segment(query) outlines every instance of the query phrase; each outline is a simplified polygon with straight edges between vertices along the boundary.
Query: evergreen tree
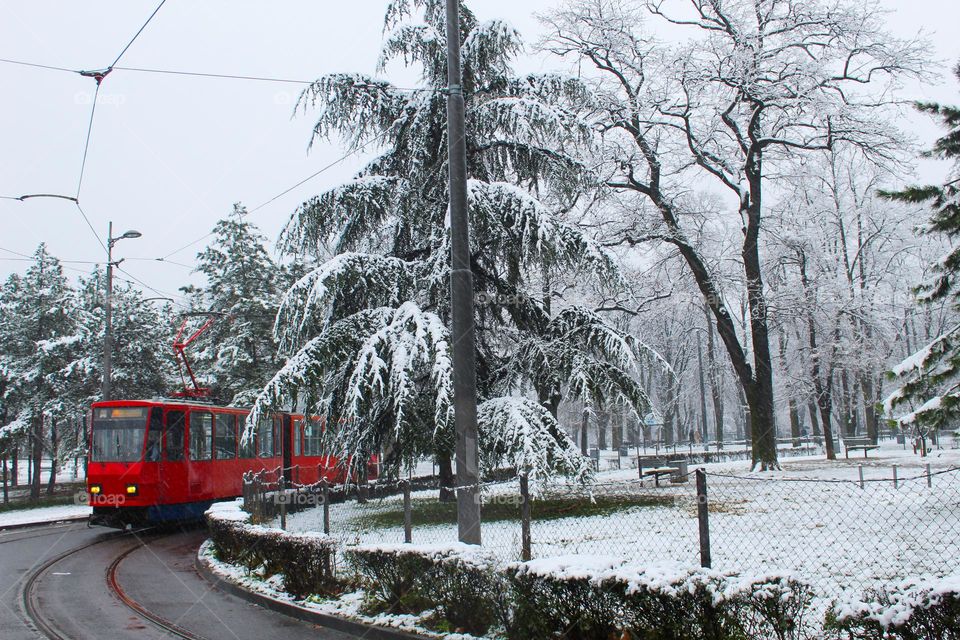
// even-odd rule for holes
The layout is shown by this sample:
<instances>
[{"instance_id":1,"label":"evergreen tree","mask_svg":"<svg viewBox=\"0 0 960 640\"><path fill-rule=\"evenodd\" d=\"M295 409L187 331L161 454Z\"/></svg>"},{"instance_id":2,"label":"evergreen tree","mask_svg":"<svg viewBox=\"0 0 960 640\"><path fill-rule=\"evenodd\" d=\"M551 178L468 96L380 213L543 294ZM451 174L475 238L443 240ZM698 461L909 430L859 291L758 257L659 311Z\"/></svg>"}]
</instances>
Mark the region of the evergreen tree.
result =
<instances>
[{"instance_id":1,"label":"evergreen tree","mask_svg":"<svg viewBox=\"0 0 960 640\"><path fill-rule=\"evenodd\" d=\"M41 243L33 257L34 261L20 280L9 279L5 289L3 347L8 388L5 392L7 419L21 429L27 427L34 472L31 482L31 499L39 498L41 482L40 464L46 441L46 429L61 417L63 408L60 383L72 349L79 339L75 331L72 291L58 260L47 252L45 245Z\"/></svg>"},{"instance_id":2,"label":"evergreen tree","mask_svg":"<svg viewBox=\"0 0 960 640\"><path fill-rule=\"evenodd\" d=\"M173 381L173 364L169 341L172 336L173 322L169 306L159 311L145 301L142 292L129 283L115 280L112 295L112 326L113 342L111 379L116 398L150 398L164 395ZM81 412L92 402L99 400L103 373L102 360L105 325L105 273L98 268L89 277L81 279L77 293L76 316L81 343L70 366L67 392Z\"/></svg>"},{"instance_id":3,"label":"evergreen tree","mask_svg":"<svg viewBox=\"0 0 960 640\"><path fill-rule=\"evenodd\" d=\"M334 74L320 78L303 93L299 106L319 111L313 138L339 137L354 151L376 143L385 150L349 182L308 200L296 211L281 237L281 248L289 254L314 256L320 265L291 286L281 304L276 324L281 351L291 357L257 401L255 412L291 403L341 426L328 443L343 459L363 460L370 451L384 450L389 469L423 454L435 454L448 482L454 441L449 323L449 242L447 181L445 11L439 0L398 0L388 6L380 70L395 60L422 68L422 88L410 91L362 74ZM461 17L468 156L471 257L477 297L476 327L481 445L488 464L506 461L540 479L555 471L582 478L588 470L575 445L557 424L557 407L565 392L606 404L621 402L642 411L647 400L632 374L637 343L585 309L564 302L553 290L564 282L614 282L618 274L610 257L564 218L576 212L581 189L591 178L570 151L587 140L589 125L577 115L585 88L576 80L553 76L512 77L510 61L522 47L518 33L500 21L482 23L464 6Z\"/></svg>"},{"instance_id":4,"label":"evergreen tree","mask_svg":"<svg viewBox=\"0 0 960 640\"><path fill-rule=\"evenodd\" d=\"M948 133L937 140L928 156L951 161L953 166L947 181L941 185L912 186L900 192L883 192L884 196L910 203L927 203L934 210L926 229L928 233L946 235L952 242L953 248L933 266L934 277L917 288L920 302L927 304L947 302L960 311L960 289L956 280L960 271L960 248L954 241L960 234L960 172L957 167L960 156L960 108L932 103L919 103L916 108L939 118ZM885 401L887 413L904 412L898 419L902 425L914 425L921 433L942 428L954 422L960 411L960 324L955 324L917 352L895 367L892 373L903 380L903 386ZM960 80L960 64L953 71Z\"/></svg>"},{"instance_id":5,"label":"evergreen tree","mask_svg":"<svg viewBox=\"0 0 960 640\"><path fill-rule=\"evenodd\" d=\"M206 276L207 284L199 294L201 309L223 315L211 327L202 340L198 363L202 371L209 372L213 381L213 396L223 401L239 405L249 404L279 367L272 329L277 307L277 281L279 272L265 248L266 240L246 217L246 208L236 203L231 215L216 224L212 244L198 255L199 262L197 270Z\"/></svg>"}]
</instances>

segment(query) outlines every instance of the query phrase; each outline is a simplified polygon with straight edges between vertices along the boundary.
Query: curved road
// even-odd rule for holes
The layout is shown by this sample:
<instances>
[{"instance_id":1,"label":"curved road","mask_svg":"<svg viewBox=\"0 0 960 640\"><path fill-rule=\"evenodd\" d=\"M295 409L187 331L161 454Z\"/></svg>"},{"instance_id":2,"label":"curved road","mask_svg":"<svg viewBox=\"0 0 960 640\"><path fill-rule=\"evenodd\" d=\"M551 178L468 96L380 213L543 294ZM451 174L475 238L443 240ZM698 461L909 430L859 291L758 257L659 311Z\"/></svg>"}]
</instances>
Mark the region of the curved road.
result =
<instances>
[{"instance_id":1,"label":"curved road","mask_svg":"<svg viewBox=\"0 0 960 640\"><path fill-rule=\"evenodd\" d=\"M77 524L59 524L0 533L0 637L4 640L35 640L39 638L66 638L72 640L134 639L149 640L172 638L249 640L278 637L288 640L348 640L354 636L301 622L246 602L213 587L196 572L193 559L206 534L201 530L159 534L128 534Z\"/></svg>"}]
</instances>

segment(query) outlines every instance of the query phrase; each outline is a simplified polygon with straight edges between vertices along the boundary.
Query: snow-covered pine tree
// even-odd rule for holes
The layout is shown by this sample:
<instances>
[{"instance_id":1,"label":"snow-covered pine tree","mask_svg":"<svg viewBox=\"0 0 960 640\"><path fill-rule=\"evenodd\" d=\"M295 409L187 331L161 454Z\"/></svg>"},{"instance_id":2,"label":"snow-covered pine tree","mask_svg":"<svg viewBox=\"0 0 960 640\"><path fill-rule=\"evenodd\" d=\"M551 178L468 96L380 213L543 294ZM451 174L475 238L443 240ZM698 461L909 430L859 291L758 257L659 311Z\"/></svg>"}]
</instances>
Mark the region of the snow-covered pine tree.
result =
<instances>
[{"instance_id":1,"label":"snow-covered pine tree","mask_svg":"<svg viewBox=\"0 0 960 640\"><path fill-rule=\"evenodd\" d=\"M902 380L902 386L884 401L886 412L891 415L899 413L898 421L901 425L914 427L921 434L955 424L960 411L960 324L954 324L928 344L895 367L891 373ZM949 303L960 312L960 287L956 281L960 270L960 248L954 241L960 233L960 107L920 102L917 109L938 117L948 133L937 140L929 155L953 162L953 166L946 182L941 185L912 186L900 192L883 192L884 196L910 203L927 203L934 210L926 229L929 233L945 235L954 247L933 266L934 277L917 288L920 303L929 304ZM960 80L960 64L953 71Z\"/></svg>"},{"instance_id":2,"label":"snow-covered pine tree","mask_svg":"<svg viewBox=\"0 0 960 640\"><path fill-rule=\"evenodd\" d=\"M29 443L34 472L31 482L31 499L39 498L41 482L39 470L42 456L47 443L46 432L47 423L58 410L60 388L57 382L67 361L66 354L77 340L73 318L73 293L58 260L47 252L45 244L41 244L34 253L34 261L17 284L15 296L5 302L5 315L10 321L4 323L3 348L9 386L5 394L8 421L22 425L29 425Z\"/></svg>"},{"instance_id":3,"label":"snow-covered pine tree","mask_svg":"<svg viewBox=\"0 0 960 640\"><path fill-rule=\"evenodd\" d=\"M202 339L198 362L202 371L210 375L214 397L238 405L250 404L280 365L272 330L278 302L277 278L278 270L265 248L266 240L246 217L246 208L236 203L231 214L215 225L213 242L198 255L198 271L206 276L207 283L200 292L198 305L204 310L223 314Z\"/></svg>"},{"instance_id":4,"label":"snow-covered pine tree","mask_svg":"<svg viewBox=\"0 0 960 640\"><path fill-rule=\"evenodd\" d=\"M318 110L313 139L339 137L354 152L375 144L384 150L351 181L308 200L294 213L281 238L281 248L291 255L312 255L322 263L292 286L282 302L275 327L282 351L291 357L254 405L255 414L288 403L340 425L328 442L336 454L360 462L372 451L384 450L389 470L424 453L437 456L444 480L451 481L450 457L454 445L449 324L447 188L444 4L436 0L397 0L388 6L380 70L396 60L422 69L422 88L401 89L384 80L357 74L335 74L320 78L302 94L299 107ZM572 151L588 139L589 124L579 116L585 89L577 80L554 76L513 77L509 63L522 46L518 33L500 21L481 23L466 6L462 13L464 91L466 96L471 254L477 297L477 351L481 448L489 464L505 461L542 479L555 472L582 478L588 470L576 446L558 425L555 412L564 391L603 404L624 403L642 412L648 401L633 375L637 343L585 309L566 303L556 292L565 282L615 281L616 269L609 256L563 218L576 208L582 185L592 182Z\"/></svg>"}]
</instances>

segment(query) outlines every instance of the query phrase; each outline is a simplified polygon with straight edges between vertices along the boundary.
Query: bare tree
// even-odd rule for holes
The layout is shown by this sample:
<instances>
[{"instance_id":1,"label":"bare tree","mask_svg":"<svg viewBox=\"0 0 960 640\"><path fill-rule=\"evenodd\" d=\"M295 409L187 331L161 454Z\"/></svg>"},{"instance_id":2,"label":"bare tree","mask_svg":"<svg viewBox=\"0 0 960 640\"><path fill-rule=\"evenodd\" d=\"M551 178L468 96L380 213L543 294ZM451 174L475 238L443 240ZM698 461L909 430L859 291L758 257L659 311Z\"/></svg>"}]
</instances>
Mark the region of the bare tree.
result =
<instances>
[{"instance_id":1,"label":"bare tree","mask_svg":"<svg viewBox=\"0 0 960 640\"><path fill-rule=\"evenodd\" d=\"M780 164L802 153L818 153L844 141L879 161L893 161L902 147L902 138L884 116L899 79L924 73L925 48L917 41L898 41L885 32L876 5L850 2L826 5L815 0L723 0L657 1L579 0L545 20L552 31L543 44L554 53L588 63L597 71L595 110L599 128L604 136L605 182L608 187L632 198L639 215L620 230L619 240L628 246L655 240L673 245L683 257L713 316L718 333L743 388L750 413L753 463L759 469L777 468L777 459L771 350L760 247L765 183ZM747 331L739 334L724 297L728 294L704 250L693 241L685 224L684 191L693 182L707 179L734 197L734 205L713 211L713 217L737 216L742 229L739 253L741 291L748 311ZM645 17L694 30L688 45L669 48L639 29Z\"/></svg>"}]
</instances>

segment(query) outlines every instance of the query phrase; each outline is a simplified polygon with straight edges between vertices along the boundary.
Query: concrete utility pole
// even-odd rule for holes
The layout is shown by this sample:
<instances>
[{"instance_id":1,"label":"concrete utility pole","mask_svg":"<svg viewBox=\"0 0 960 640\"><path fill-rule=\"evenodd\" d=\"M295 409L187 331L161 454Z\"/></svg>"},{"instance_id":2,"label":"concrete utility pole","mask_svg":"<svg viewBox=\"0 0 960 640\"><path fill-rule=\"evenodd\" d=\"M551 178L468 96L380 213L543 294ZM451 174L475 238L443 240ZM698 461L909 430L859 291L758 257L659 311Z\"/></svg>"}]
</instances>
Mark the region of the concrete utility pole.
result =
<instances>
[{"instance_id":1,"label":"concrete utility pole","mask_svg":"<svg viewBox=\"0 0 960 640\"><path fill-rule=\"evenodd\" d=\"M465 109L461 73L459 0L446 0L446 17L448 81L447 102L448 128L451 266L452 346L455 424L457 433L456 454L456 470L459 541L470 544L481 544L481 534L478 451L477 400L473 280L470 262L465 133Z\"/></svg>"},{"instance_id":2,"label":"concrete utility pole","mask_svg":"<svg viewBox=\"0 0 960 640\"><path fill-rule=\"evenodd\" d=\"M112 220L108 225L107 254L105 308L105 332L103 344L103 355L102 364L103 372L101 394L103 400L111 400L112 387L112 349L113 345L112 328L112 296L113 270L114 266L119 264L122 260L115 263L112 258L112 249L118 240L125 239L138 238L142 235L139 231L130 230L115 239L112 235Z\"/></svg>"}]
</instances>

